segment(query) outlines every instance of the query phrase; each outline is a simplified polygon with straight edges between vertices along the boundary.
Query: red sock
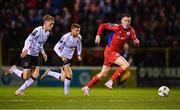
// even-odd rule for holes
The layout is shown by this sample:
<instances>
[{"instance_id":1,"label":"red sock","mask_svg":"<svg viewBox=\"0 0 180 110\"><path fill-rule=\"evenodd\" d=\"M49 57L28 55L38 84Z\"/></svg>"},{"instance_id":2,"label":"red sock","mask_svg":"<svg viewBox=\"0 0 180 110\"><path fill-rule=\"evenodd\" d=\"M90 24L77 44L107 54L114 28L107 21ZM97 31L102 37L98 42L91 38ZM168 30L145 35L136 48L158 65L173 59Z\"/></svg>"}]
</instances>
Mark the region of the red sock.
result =
<instances>
[{"instance_id":1,"label":"red sock","mask_svg":"<svg viewBox=\"0 0 180 110\"><path fill-rule=\"evenodd\" d=\"M117 78L118 78L118 77L124 70L122 67L118 67L118 68L113 74L110 79L113 81Z\"/></svg>"},{"instance_id":2,"label":"red sock","mask_svg":"<svg viewBox=\"0 0 180 110\"><path fill-rule=\"evenodd\" d=\"M92 79L87 85L89 88L93 88L91 87L98 81L99 81L100 78L96 75L96 77L95 75Z\"/></svg>"}]
</instances>

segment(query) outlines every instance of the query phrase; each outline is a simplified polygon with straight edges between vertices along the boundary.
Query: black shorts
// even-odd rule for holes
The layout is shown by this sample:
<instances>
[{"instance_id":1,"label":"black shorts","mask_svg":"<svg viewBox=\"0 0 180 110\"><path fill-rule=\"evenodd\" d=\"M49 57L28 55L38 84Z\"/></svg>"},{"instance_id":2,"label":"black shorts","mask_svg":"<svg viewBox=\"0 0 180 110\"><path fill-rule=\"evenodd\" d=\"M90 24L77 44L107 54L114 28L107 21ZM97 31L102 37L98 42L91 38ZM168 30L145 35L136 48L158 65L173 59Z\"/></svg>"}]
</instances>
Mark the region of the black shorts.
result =
<instances>
[{"instance_id":1,"label":"black shorts","mask_svg":"<svg viewBox=\"0 0 180 110\"><path fill-rule=\"evenodd\" d=\"M39 57L38 56L34 56L28 55L24 58L22 58L22 65L24 69L31 69L33 67L41 65L40 64Z\"/></svg>"},{"instance_id":2,"label":"black shorts","mask_svg":"<svg viewBox=\"0 0 180 110\"><path fill-rule=\"evenodd\" d=\"M67 59L67 62L63 62L61 58L60 63L61 68L62 67L66 65L72 66L71 65L71 60L69 59Z\"/></svg>"}]
</instances>

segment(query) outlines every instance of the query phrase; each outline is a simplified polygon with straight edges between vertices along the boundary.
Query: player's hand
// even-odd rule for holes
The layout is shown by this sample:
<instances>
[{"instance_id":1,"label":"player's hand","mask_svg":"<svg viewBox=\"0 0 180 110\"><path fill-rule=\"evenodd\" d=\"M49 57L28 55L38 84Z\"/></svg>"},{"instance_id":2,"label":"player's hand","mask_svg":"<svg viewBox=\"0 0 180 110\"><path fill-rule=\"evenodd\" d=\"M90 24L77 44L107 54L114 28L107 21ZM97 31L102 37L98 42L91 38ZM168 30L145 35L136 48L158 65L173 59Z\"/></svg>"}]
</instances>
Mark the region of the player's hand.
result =
<instances>
[{"instance_id":1,"label":"player's hand","mask_svg":"<svg viewBox=\"0 0 180 110\"><path fill-rule=\"evenodd\" d=\"M42 53L45 63L46 62L48 58L46 54L47 53Z\"/></svg>"},{"instance_id":2,"label":"player's hand","mask_svg":"<svg viewBox=\"0 0 180 110\"><path fill-rule=\"evenodd\" d=\"M22 53L20 55L21 58L23 58L27 56L28 50L24 49L26 50L22 51Z\"/></svg>"},{"instance_id":3,"label":"player's hand","mask_svg":"<svg viewBox=\"0 0 180 110\"><path fill-rule=\"evenodd\" d=\"M140 43L138 39L137 39L133 41L135 47L139 47Z\"/></svg>"},{"instance_id":4,"label":"player's hand","mask_svg":"<svg viewBox=\"0 0 180 110\"><path fill-rule=\"evenodd\" d=\"M95 42L97 44L101 43L100 42L100 36L98 35L96 35Z\"/></svg>"},{"instance_id":5,"label":"player's hand","mask_svg":"<svg viewBox=\"0 0 180 110\"><path fill-rule=\"evenodd\" d=\"M68 61L67 58L66 58L63 56L61 56L61 58L63 62L67 62Z\"/></svg>"},{"instance_id":6,"label":"player's hand","mask_svg":"<svg viewBox=\"0 0 180 110\"><path fill-rule=\"evenodd\" d=\"M78 58L78 61L82 61L82 57L80 56L76 57Z\"/></svg>"}]
</instances>

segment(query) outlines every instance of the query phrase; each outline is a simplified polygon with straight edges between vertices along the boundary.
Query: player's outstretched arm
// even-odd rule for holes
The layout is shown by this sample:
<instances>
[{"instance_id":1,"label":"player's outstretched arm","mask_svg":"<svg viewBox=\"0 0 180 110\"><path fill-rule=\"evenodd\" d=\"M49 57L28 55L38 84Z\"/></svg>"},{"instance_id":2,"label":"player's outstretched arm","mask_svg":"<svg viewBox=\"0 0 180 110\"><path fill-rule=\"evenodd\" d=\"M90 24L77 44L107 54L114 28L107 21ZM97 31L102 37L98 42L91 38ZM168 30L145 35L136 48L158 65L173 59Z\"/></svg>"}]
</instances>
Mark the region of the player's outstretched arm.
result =
<instances>
[{"instance_id":1,"label":"player's outstretched arm","mask_svg":"<svg viewBox=\"0 0 180 110\"><path fill-rule=\"evenodd\" d=\"M23 49L23 50L20 55L21 58L27 57L26 56L28 52L28 50L27 49Z\"/></svg>"},{"instance_id":2,"label":"player's outstretched arm","mask_svg":"<svg viewBox=\"0 0 180 110\"><path fill-rule=\"evenodd\" d=\"M141 42L137 39L133 41L135 47L139 47L140 43Z\"/></svg>"},{"instance_id":3,"label":"player's outstretched arm","mask_svg":"<svg viewBox=\"0 0 180 110\"><path fill-rule=\"evenodd\" d=\"M95 42L95 44L100 44L100 35L96 35Z\"/></svg>"},{"instance_id":4,"label":"player's outstretched arm","mask_svg":"<svg viewBox=\"0 0 180 110\"><path fill-rule=\"evenodd\" d=\"M98 29L98 31L96 36L95 41L96 44L100 44L100 38L101 34L103 31L105 29L113 31L115 31L119 29L119 25L117 24L107 23L104 23L100 24L100 25Z\"/></svg>"},{"instance_id":5,"label":"player's outstretched arm","mask_svg":"<svg viewBox=\"0 0 180 110\"><path fill-rule=\"evenodd\" d=\"M105 29L113 31L115 31L119 29L119 25L110 23L104 23L100 24L100 25L98 29L97 35L101 36L101 34L103 31Z\"/></svg>"},{"instance_id":6,"label":"player's outstretched arm","mask_svg":"<svg viewBox=\"0 0 180 110\"><path fill-rule=\"evenodd\" d=\"M46 53L44 53L46 52L42 53L45 63L46 62L48 58Z\"/></svg>"},{"instance_id":7,"label":"player's outstretched arm","mask_svg":"<svg viewBox=\"0 0 180 110\"><path fill-rule=\"evenodd\" d=\"M78 61L82 61L82 58L79 54L77 58L78 58Z\"/></svg>"},{"instance_id":8,"label":"player's outstretched arm","mask_svg":"<svg viewBox=\"0 0 180 110\"><path fill-rule=\"evenodd\" d=\"M140 42L137 38L135 32L133 28L132 27L130 31L131 35L131 39L133 40L133 43L135 47L139 47L140 43Z\"/></svg>"},{"instance_id":9,"label":"player's outstretched arm","mask_svg":"<svg viewBox=\"0 0 180 110\"><path fill-rule=\"evenodd\" d=\"M82 39L80 35L78 42L77 40L77 53L78 57L77 57L79 61L82 61L81 55L82 49L82 42L81 41Z\"/></svg>"}]
</instances>

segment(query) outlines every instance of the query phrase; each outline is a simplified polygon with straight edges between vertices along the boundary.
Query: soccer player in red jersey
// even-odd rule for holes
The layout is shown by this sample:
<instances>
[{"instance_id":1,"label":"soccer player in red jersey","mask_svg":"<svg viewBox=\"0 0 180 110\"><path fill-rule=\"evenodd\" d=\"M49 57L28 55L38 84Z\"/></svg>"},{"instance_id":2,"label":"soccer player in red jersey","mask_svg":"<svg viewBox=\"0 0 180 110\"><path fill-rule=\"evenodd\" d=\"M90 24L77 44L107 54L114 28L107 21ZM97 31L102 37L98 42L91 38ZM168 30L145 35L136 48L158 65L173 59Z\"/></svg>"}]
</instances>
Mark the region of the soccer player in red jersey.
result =
<instances>
[{"instance_id":1,"label":"soccer player in red jersey","mask_svg":"<svg viewBox=\"0 0 180 110\"><path fill-rule=\"evenodd\" d=\"M98 44L100 43L100 36L104 29L106 29L112 31L114 31L110 34L109 38L108 43L104 51L104 63L101 72L100 72L95 76L93 77L91 81L89 81L87 85L82 88L82 92L83 91L85 96L89 96L90 89L92 88L94 84L98 82L101 78L106 77L108 72L110 69L112 64L115 64L119 66L116 71L115 71L111 77L105 84L106 87L112 90L113 81L118 78L120 74L124 72L129 66L129 63L119 54L124 43L128 42L131 38L135 46L138 47L140 42L139 41L136 36L134 29L130 26L131 21L131 17L130 15L126 13L127 14L123 14L121 18L121 24L116 24L106 23L100 24L95 40L95 43Z\"/></svg>"}]
</instances>

